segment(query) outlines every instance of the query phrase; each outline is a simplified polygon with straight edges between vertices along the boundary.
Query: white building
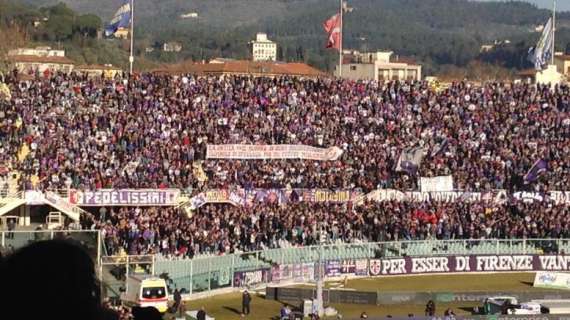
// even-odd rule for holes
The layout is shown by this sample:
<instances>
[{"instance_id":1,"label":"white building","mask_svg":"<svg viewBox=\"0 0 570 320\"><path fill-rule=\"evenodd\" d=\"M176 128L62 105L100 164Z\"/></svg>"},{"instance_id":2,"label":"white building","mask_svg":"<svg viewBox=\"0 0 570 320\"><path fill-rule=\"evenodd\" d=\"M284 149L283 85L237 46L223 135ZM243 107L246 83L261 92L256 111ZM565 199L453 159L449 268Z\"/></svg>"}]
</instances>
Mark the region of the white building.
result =
<instances>
[{"instance_id":1,"label":"white building","mask_svg":"<svg viewBox=\"0 0 570 320\"><path fill-rule=\"evenodd\" d=\"M565 76L566 78L570 78L570 55L567 55L562 52L557 52L554 57L554 61L557 68L557 71Z\"/></svg>"},{"instance_id":2,"label":"white building","mask_svg":"<svg viewBox=\"0 0 570 320\"><path fill-rule=\"evenodd\" d=\"M277 44L267 38L267 34L263 33L257 33L256 40L251 42L252 46L252 53L253 61L276 61L277 55Z\"/></svg>"},{"instance_id":3,"label":"white building","mask_svg":"<svg viewBox=\"0 0 570 320\"><path fill-rule=\"evenodd\" d=\"M545 70L538 71L534 69L523 70L518 73L517 82L522 82L530 84L545 84L556 85L562 83L564 80L564 75L558 71L556 65L548 65Z\"/></svg>"},{"instance_id":4,"label":"white building","mask_svg":"<svg viewBox=\"0 0 570 320\"><path fill-rule=\"evenodd\" d=\"M12 63L14 67L18 69L20 72L29 74L37 72L43 73L47 71L52 72L62 71L67 73L73 71L74 67L74 62L65 56L65 50L53 50L49 47L38 47L34 48L20 48L8 51L7 60Z\"/></svg>"},{"instance_id":5,"label":"white building","mask_svg":"<svg viewBox=\"0 0 570 320\"><path fill-rule=\"evenodd\" d=\"M37 47L35 48L21 48L15 49L8 51L8 56L13 56L24 55L28 56L49 57L65 57L65 50L54 50L49 47Z\"/></svg>"},{"instance_id":6,"label":"white building","mask_svg":"<svg viewBox=\"0 0 570 320\"><path fill-rule=\"evenodd\" d=\"M196 12L191 12L187 13L180 15L180 18L185 19L198 18L198 13Z\"/></svg>"},{"instance_id":7,"label":"white building","mask_svg":"<svg viewBox=\"0 0 570 320\"><path fill-rule=\"evenodd\" d=\"M351 51L345 51L343 55L342 73L342 77L353 80L422 80L422 66L417 64L413 61L393 55L392 51L365 52ZM338 74L338 67L335 67L335 74Z\"/></svg>"},{"instance_id":8,"label":"white building","mask_svg":"<svg viewBox=\"0 0 570 320\"><path fill-rule=\"evenodd\" d=\"M182 49L182 44L178 42L168 42L163 44L163 51L166 52L180 52Z\"/></svg>"}]
</instances>

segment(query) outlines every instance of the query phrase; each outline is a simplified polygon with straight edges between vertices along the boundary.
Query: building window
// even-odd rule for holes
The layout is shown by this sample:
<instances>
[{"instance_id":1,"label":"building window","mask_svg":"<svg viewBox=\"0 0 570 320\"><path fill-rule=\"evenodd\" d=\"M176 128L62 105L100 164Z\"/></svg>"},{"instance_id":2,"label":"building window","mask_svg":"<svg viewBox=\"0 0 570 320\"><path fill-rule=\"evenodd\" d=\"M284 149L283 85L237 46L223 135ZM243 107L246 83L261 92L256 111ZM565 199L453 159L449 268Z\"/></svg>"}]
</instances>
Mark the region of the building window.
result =
<instances>
[{"instance_id":1,"label":"building window","mask_svg":"<svg viewBox=\"0 0 570 320\"><path fill-rule=\"evenodd\" d=\"M350 66L350 70L352 71L356 71L357 70L357 66Z\"/></svg>"}]
</instances>

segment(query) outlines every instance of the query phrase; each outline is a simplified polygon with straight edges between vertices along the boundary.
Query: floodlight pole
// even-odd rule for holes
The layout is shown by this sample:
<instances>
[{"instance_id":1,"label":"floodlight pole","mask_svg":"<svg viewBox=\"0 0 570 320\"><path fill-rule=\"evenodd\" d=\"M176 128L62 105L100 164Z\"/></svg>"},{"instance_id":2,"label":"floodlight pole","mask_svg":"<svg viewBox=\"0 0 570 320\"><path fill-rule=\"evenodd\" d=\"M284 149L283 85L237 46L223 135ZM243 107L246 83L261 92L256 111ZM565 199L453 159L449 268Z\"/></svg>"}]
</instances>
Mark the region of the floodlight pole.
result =
<instances>
[{"instance_id":1,"label":"floodlight pole","mask_svg":"<svg viewBox=\"0 0 570 320\"><path fill-rule=\"evenodd\" d=\"M551 64L554 65L555 64L554 60L555 54L555 44L556 24L556 0L554 0L553 3L553 10L552 17L553 21L552 30L552 47L551 60Z\"/></svg>"},{"instance_id":2,"label":"floodlight pole","mask_svg":"<svg viewBox=\"0 0 570 320\"><path fill-rule=\"evenodd\" d=\"M342 78L342 74L343 54L343 30L344 26L343 17L343 9L344 11L343 5L343 1L345 0L340 0L340 6L339 10L340 18L340 29L339 56L339 70L338 74L339 78Z\"/></svg>"},{"instance_id":3,"label":"floodlight pole","mask_svg":"<svg viewBox=\"0 0 570 320\"><path fill-rule=\"evenodd\" d=\"M318 263L317 278L317 287L316 294L317 312L320 318L324 315L323 297L324 277L323 271L324 267L323 260L323 249L322 238L319 247ZM319 229L320 231L319 238L322 237L322 225L321 223Z\"/></svg>"},{"instance_id":4,"label":"floodlight pole","mask_svg":"<svg viewBox=\"0 0 570 320\"><path fill-rule=\"evenodd\" d=\"M130 42L130 47L129 66L130 64L129 70L129 74L133 75L132 74L133 72L134 54L133 56L134 46L134 0L131 0L130 7L131 5L131 21Z\"/></svg>"}]
</instances>

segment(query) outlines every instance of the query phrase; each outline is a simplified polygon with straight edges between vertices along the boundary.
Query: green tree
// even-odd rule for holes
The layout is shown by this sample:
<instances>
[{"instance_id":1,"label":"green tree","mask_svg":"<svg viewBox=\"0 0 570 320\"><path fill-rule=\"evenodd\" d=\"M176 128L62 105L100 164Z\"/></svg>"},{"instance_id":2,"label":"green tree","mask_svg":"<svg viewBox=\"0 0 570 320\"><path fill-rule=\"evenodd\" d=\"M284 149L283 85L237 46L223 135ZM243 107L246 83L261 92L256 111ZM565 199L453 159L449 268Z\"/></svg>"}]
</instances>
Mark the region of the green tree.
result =
<instances>
[{"instance_id":1,"label":"green tree","mask_svg":"<svg viewBox=\"0 0 570 320\"><path fill-rule=\"evenodd\" d=\"M97 36L97 32L101 29L102 23L101 19L97 16L92 14L82 15L77 17L73 26L73 33L79 33L85 38L89 37L93 38Z\"/></svg>"},{"instance_id":2,"label":"green tree","mask_svg":"<svg viewBox=\"0 0 570 320\"><path fill-rule=\"evenodd\" d=\"M278 44L277 53L277 60L280 61L284 61L284 53L283 46L279 46Z\"/></svg>"},{"instance_id":3,"label":"green tree","mask_svg":"<svg viewBox=\"0 0 570 320\"><path fill-rule=\"evenodd\" d=\"M48 20L45 26L45 36L47 40L54 41L62 41L69 40L73 33L73 28L75 16L75 13L63 3L60 3L56 5L51 7L45 8L42 10L47 16Z\"/></svg>"}]
</instances>

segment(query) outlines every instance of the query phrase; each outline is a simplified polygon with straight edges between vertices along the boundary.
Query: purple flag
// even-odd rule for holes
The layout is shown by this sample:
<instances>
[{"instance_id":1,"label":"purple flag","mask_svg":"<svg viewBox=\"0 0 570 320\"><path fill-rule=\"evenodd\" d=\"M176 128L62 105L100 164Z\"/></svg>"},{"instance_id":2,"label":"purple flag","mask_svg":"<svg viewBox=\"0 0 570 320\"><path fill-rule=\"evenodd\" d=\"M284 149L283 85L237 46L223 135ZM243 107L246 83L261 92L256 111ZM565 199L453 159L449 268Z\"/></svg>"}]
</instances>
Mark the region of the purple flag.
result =
<instances>
[{"instance_id":1,"label":"purple flag","mask_svg":"<svg viewBox=\"0 0 570 320\"><path fill-rule=\"evenodd\" d=\"M547 171L548 167L548 163L543 159L538 159L540 160L537 160L524 177L524 180L525 184L531 183L536 181L540 175L546 171Z\"/></svg>"}]
</instances>

